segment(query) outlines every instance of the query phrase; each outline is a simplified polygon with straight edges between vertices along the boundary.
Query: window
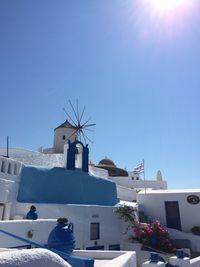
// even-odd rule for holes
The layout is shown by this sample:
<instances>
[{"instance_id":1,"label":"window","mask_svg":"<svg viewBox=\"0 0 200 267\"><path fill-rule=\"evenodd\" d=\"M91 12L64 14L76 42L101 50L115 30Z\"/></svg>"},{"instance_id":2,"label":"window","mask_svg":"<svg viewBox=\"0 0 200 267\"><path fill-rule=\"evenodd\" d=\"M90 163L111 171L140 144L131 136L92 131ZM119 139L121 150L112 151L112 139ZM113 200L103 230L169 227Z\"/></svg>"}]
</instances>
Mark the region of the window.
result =
<instances>
[{"instance_id":1,"label":"window","mask_svg":"<svg viewBox=\"0 0 200 267\"><path fill-rule=\"evenodd\" d=\"M17 175L17 164L15 164L14 167L14 175Z\"/></svg>"},{"instance_id":2,"label":"window","mask_svg":"<svg viewBox=\"0 0 200 267\"><path fill-rule=\"evenodd\" d=\"M2 161L1 170L1 172L5 172L5 163L6 162Z\"/></svg>"},{"instance_id":3,"label":"window","mask_svg":"<svg viewBox=\"0 0 200 267\"><path fill-rule=\"evenodd\" d=\"M100 238L99 231L100 233L100 224L98 223L91 223L90 226L90 240L99 240Z\"/></svg>"},{"instance_id":4,"label":"window","mask_svg":"<svg viewBox=\"0 0 200 267\"><path fill-rule=\"evenodd\" d=\"M65 140L66 138L66 136L64 134L62 137L62 140Z\"/></svg>"},{"instance_id":5,"label":"window","mask_svg":"<svg viewBox=\"0 0 200 267\"><path fill-rule=\"evenodd\" d=\"M86 247L86 250L104 250L104 246L93 246L91 247Z\"/></svg>"},{"instance_id":6,"label":"window","mask_svg":"<svg viewBox=\"0 0 200 267\"><path fill-rule=\"evenodd\" d=\"M109 250L121 251L120 250L120 244L111 244L113 245L109 245Z\"/></svg>"},{"instance_id":7,"label":"window","mask_svg":"<svg viewBox=\"0 0 200 267\"><path fill-rule=\"evenodd\" d=\"M8 165L8 174L11 174L11 169L12 167L10 162Z\"/></svg>"}]
</instances>

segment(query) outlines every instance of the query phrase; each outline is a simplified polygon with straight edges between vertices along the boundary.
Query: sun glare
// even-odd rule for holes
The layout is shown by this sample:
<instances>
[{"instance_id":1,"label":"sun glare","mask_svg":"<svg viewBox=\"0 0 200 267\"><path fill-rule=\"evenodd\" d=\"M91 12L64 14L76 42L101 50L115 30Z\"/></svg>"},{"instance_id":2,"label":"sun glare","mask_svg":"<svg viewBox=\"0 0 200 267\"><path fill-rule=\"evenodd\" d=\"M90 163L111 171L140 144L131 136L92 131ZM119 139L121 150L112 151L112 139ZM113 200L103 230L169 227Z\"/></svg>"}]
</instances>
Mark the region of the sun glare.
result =
<instances>
[{"instance_id":1,"label":"sun glare","mask_svg":"<svg viewBox=\"0 0 200 267\"><path fill-rule=\"evenodd\" d=\"M156 8L160 10L161 11L173 10L184 5L184 3L188 0L150 0L154 6Z\"/></svg>"},{"instance_id":2,"label":"sun glare","mask_svg":"<svg viewBox=\"0 0 200 267\"><path fill-rule=\"evenodd\" d=\"M156 43L160 44L164 41L173 41L180 36L190 31L191 27L191 23L193 23L193 15L197 9L197 3L199 0L134 0L130 0L130 3L134 2L132 12L132 23L134 23L134 29L136 29L141 43L144 44L148 42Z\"/></svg>"}]
</instances>

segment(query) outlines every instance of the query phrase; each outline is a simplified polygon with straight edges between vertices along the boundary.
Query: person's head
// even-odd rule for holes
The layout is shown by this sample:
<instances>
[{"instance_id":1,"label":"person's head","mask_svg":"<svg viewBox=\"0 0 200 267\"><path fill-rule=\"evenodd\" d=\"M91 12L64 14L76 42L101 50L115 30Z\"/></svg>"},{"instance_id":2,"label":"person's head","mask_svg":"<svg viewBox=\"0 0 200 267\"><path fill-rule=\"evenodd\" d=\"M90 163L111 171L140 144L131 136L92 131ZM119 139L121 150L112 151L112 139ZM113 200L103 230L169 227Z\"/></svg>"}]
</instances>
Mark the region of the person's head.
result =
<instances>
[{"instance_id":1,"label":"person's head","mask_svg":"<svg viewBox=\"0 0 200 267\"><path fill-rule=\"evenodd\" d=\"M30 208L30 210L35 211L36 211L36 208L33 204Z\"/></svg>"},{"instance_id":2,"label":"person's head","mask_svg":"<svg viewBox=\"0 0 200 267\"><path fill-rule=\"evenodd\" d=\"M67 218L61 218L63 217L57 219L57 223L62 224L67 224L68 220Z\"/></svg>"}]
</instances>

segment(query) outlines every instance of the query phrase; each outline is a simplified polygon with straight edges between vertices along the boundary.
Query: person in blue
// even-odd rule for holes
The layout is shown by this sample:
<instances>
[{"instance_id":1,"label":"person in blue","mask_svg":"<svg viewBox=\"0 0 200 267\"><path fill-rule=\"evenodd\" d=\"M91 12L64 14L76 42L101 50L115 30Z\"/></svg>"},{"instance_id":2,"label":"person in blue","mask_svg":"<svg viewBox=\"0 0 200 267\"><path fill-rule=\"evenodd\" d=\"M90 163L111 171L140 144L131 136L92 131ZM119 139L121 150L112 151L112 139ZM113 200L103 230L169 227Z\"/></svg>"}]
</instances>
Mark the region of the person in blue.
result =
<instances>
[{"instance_id":1,"label":"person in blue","mask_svg":"<svg viewBox=\"0 0 200 267\"><path fill-rule=\"evenodd\" d=\"M30 208L30 209L26 216L26 219L33 220L34 220L38 219L38 215L36 211L36 208L33 204Z\"/></svg>"}]
</instances>

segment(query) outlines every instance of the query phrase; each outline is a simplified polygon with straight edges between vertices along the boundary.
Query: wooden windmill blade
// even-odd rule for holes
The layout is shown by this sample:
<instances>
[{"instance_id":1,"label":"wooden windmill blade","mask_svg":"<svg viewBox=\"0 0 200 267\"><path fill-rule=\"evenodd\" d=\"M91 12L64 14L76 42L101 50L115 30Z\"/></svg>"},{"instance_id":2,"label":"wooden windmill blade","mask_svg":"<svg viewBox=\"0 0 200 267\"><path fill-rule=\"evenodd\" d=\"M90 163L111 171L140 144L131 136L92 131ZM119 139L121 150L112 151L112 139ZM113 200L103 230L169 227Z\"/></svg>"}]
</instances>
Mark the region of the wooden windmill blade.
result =
<instances>
[{"instance_id":1,"label":"wooden windmill blade","mask_svg":"<svg viewBox=\"0 0 200 267\"><path fill-rule=\"evenodd\" d=\"M63 109L67 117L67 119L70 123L74 129L73 133L71 135L68 139L73 135L76 134L77 140L85 143L85 146L88 142L93 143L91 135L91 132L94 132L94 126L97 124L93 123L90 123L91 118L89 117L87 120L85 117L85 112L86 108L84 105L83 109L80 109L79 104L77 99L75 107L70 100L68 101L69 105L69 111L65 111L67 110L64 108Z\"/></svg>"}]
</instances>

